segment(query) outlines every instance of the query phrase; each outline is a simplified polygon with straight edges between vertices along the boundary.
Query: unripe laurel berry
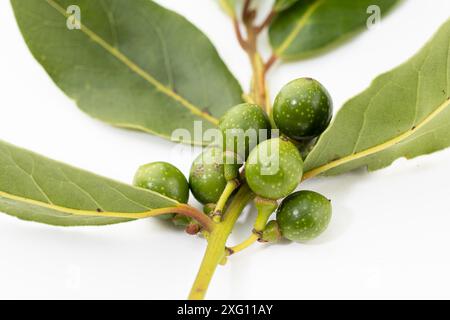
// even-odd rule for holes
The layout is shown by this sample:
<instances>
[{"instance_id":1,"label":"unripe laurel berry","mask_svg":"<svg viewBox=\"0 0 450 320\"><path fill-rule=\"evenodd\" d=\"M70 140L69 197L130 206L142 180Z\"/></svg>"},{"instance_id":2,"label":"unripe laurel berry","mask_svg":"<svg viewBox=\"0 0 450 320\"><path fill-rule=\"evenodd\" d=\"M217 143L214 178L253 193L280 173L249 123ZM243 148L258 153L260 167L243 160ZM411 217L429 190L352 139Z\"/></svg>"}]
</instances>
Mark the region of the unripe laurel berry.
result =
<instances>
[{"instance_id":1,"label":"unripe laurel berry","mask_svg":"<svg viewBox=\"0 0 450 320\"><path fill-rule=\"evenodd\" d=\"M297 140L302 140L311 139L320 135L328 126L332 118L333 108L332 100L327 90L318 81L308 78L301 78L291 82L284 86L274 101L273 116L274 121L281 132L292 139Z\"/></svg>"},{"instance_id":2,"label":"unripe laurel berry","mask_svg":"<svg viewBox=\"0 0 450 320\"><path fill-rule=\"evenodd\" d=\"M270 122L267 116L260 106L253 104L243 103L232 108L220 119L219 127L223 135L224 150L229 150L239 155L241 159L246 159L251 149L252 149L262 141L270 137L270 131L271 127Z\"/></svg>"},{"instance_id":3,"label":"unripe laurel berry","mask_svg":"<svg viewBox=\"0 0 450 320\"><path fill-rule=\"evenodd\" d=\"M189 186L185 177L181 171L171 164L164 162L154 162L141 166L137 171L135 175L133 184L138 187L154 191L182 203L187 203L189 198ZM174 217L174 214L166 214L168 215L159 216L164 219L169 219Z\"/></svg>"},{"instance_id":4,"label":"unripe laurel berry","mask_svg":"<svg viewBox=\"0 0 450 320\"><path fill-rule=\"evenodd\" d=\"M216 203L224 190L227 183L224 173L224 152L218 148L208 148L196 158L192 165L190 173L189 182L190 187L193 194L196 199L203 204Z\"/></svg>"},{"instance_id":5,"label":"unripe laurel berry","mask_svg":"<svg viewBox=\"0 0 450 320\"><path fill-rule=\"evenodd\" d=\"M282 233L283 237L292 241L301 242L311 240L315 238L325 231L330 221L332 213L332 208L330 200L315 192L309 191L301 191L292 194L284 199L277 211L276 220Z\"/></svg>"},{"instance_id":6,"label":"unripe laurel berry","mask_svg":"<svg viewBox=\"0 0 450 320\"><path fill-rule=\"evenodd\" d=\"M288 141L278 138L265 141L258 145L250 154L246 163L245 172L247 183L254 193L263 198L276 200L285 197L289 194L297 187L301 180L303 173L303 162L300 154L295 145Z\"/></svg>"}]
</instances>

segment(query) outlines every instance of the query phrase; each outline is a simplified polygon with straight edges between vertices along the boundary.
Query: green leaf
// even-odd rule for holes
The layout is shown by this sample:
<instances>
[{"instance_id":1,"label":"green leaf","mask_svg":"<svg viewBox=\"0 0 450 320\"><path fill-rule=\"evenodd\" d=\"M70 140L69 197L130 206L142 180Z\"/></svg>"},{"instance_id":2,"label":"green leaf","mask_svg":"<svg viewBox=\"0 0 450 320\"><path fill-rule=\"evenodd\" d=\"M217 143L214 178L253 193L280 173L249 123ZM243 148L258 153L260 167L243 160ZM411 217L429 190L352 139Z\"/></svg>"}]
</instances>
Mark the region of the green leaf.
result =
<instances>
[{"instance_id":1,"label":"green leaf","mask_svg":"<svg viewBox=\"0 0 450 320\"><path fill-rule=\"evenodd\" d=\"M167 138L177 129L185 127L191 134L191 142L201 144L201 138L193 135L194 121L202 121L205 129L215 127L219 118L227 109L241 101L241 88L229 71L208 39L187 20L149 0L11 0L20 29L32 53L59 87L78 104L83 111L96 118L117 126L145 131ZM65 11L74 4L80 9L80 20L76 19L75 11ZM75 26L81 21L81 29L70 30L67 25Z\"/></svg>"},{"instance_id":2,"label":"green leaf","mask_svg":"<svg viewBox=\"0 0 450 320\"><path fill-rule=\"evenodd\" d=\"M371 171L380 169L390 165L395 160L402 157L409 159L450 147L450 19L420 52L408 61L395 69L378 77L368 89L345 104L336 116L335 120L323 135L305 162L306 178L325 172L329 174L340 174L361 167L366 167Z\"/></svg>"},{"instance_id":3,"label":"green leaf","mask_svg":"<svg viewBox=\"0 0 450 320\"><path fill-rule=\"evenodd\" d=\"M0 211L4 212L22 219L60 226L89 226L113 224L128 221L135 218L135 214L149 212L153 209L177 206L177 202L161 195L144 189L140 189L104 178L82 170L60 163L0 141ZM101 217L99 212L110 215L112 217ZM122 218L130 215L130 219ZM115 212L120 218L115 217Z\"/></svg>"},{"instance_id":4,"label":"green leaf","mask_svg":"<svg viewBox=\"0 0 450 320\"><path fill-rule=\"evenodd\" d=\"M287 9L293 5L300 0L276 0L275 4L274 5L274 11L276 12L280 12Z\"/></svg>"},{"instance_id":5,"label":"green leaf","mask_svg":"<svg viewBox=\"0 0 450 320\"><path fill-rule=\"evenodd\" d=\"M382 17L399 1L397 0L308 0L306 1L300 1L293 6L279 14L273 22L269 30L270 41L275 54L279 57L286 60L301 58L315 54L319 51L326 49L355 33L357 31L366 27L369 19L374 13L368 9L378 6Z\"/></svg>"}]
</instances>

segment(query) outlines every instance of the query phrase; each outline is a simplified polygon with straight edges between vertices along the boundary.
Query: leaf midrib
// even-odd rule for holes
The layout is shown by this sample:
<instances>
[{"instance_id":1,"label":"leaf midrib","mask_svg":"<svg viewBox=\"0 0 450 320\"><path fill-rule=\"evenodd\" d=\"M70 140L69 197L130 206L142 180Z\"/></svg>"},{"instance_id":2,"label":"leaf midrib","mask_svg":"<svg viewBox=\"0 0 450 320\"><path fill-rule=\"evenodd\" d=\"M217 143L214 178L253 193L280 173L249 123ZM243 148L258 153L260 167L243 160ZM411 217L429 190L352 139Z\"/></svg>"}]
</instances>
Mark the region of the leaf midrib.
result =
<instances>
[{"instance_id":1,"label":"leaf midrib","mask_svg":"<svg viewBox=\"0 0 450 320\"><path fill-rule=\"evenodd\" d=\"M427 124L440 114L446 110L446 108L450 106L450 98L447 98L438 108L431 113L418 124L414 127L407 131L383 143L359 152L350 155L330 162L324 165L320 166L305 173L302 180L306 180L321 174L332 169L345 164L349 162L357 160L383 151L393 146L402 142L408 138L412 136Z\"/></svg>"},{"instance_id":2,"label":"leaf midrib","mask_svg":"<svg viewBox=\"0 0 450 320\"><path fill-rule=\"evenodd\" d=\"M286 38L281 45L277 48L275 50L277 56L282 56L287 49L288 49L295 39L300 33L304 28L308 21L308 20L317 10L324 2L324 0L318 0L310 6L300 18L293 29Z\"/></svg>"},{"instance_id":3,"label":"leaf midrib","mask_svg":"<svg viewBox=\"0 0 450 320\"><path fill-rule=\"evenodd\" d=\"M152 212L158 209L151 209L147 211L143 212L134 213L116 212L107 212L109 211L100 212L92 210L73 209L53 204L46 203L41 201L25 198L15 195L1 191L0 192L0 198L5 198L10 200L19 202L35 206L59 212L67 215L67 217L74 216L88 217L107 218L137 219L140 219L152 216Z\"/></svg>"},{"instance_id":4,"label":"leaf midrib","mask_svg":"<svg viewBox=\"0 0 450 320\"><path fill-rule=\"evenodd\" d=\"M93 31L85 25L78 21L81 27L80 31L81 31L93 41L99 45L114 57L120 61L132 71L148 82L161 92L170 98L180 103L184 107L188 109L191 113L204 119L215 125L218 125L218 119L201 110L198 106L196 106L161 83L150 74L144 70L116 48L112 46ZM69 14L57 3L53 0L46 0L47 4L65 17L69 17Z\"/></svg>"}]
</instances>

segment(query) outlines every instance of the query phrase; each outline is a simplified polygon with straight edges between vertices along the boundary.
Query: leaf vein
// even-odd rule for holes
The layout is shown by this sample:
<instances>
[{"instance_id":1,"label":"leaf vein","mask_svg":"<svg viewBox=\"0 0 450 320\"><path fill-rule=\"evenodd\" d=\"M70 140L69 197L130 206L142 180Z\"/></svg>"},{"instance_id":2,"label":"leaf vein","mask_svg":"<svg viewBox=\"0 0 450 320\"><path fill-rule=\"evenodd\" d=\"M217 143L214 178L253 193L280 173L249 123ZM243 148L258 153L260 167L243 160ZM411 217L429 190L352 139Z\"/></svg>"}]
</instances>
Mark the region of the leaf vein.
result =
<instances>
[{"instance_id":1,"label":"leaf vein","mask_svg":"<svg viewBox=\"0 0 450 320\"><path fill-rule=\"evenodd\" d=\"M62 168L58 166L58 170L62 173L63 176L67 181L78 189L83 193L87 195L94 203L97 207L103 211L106 211L90 193L86 190L85 190L79 185L74 181L70 180L67 175Z\"/></svg>"},{"instance_id":2,"label":"leaf vein","mask_svg":"<svg viewBox=\"0 0 450 320\"><path fill-rule=\"evenodd\" d=\"M135 73L155 87L155 89L181 104L182 106L186 108L192 113L206 120L215 125L218 125L218 119L204 112L197 106L188 101L183 97L179 95L172 90L161 83L151 75L131 60L116 48L112 46L84 24L80 22L82 32L101 47L108 52ZM65 17L69 16L62 7L54 0L46 0L47 3Z\"/></svg>"},{"instance_id":3,"label":"leaf vein","mask_svg":"<svg viewBox=\"0 0 450 320\"><path fill-rule=\"evenodd\" d=\"M370 99L366 109L364 110L363 117L363 121L360 128L357 139L355 141L354 147L351 154L355 154L359 147L360 141L362 137L363 132L364 132L367 121L367 114L372 106L374 101L380 94L387 85L391 83L391 80L388 80Z\"/></svg>"},{"instance_id":4,"label":"leaf vein","mask_svg":"<svg viewBox=\"0 0 450 320\"><path fill-rule=\"evenodd\" d=\"M307 24L309 19L317 10L324 2L324 0L318 0L318 1L312 4L311 5L306 11L303 16L301 16L299 20L296 24L293 29L282 44L275 50L278 56L280 56L288 49L295 39L297 37Z\"/></svg>"},{"instance_id":5,"label":"leaf vein","mask_svg":"<svg viewBox=\"0 0 450 320\"><path fill-rule=\"evenodd\" d=\"M124 193L115 187L107 183L106 185L111 189L117 192L118 193L124 198L137 205L145 209L154 209L152 208L137 202L134 200L125 195Z\"/></svg>"},{"instance_id":6,"label":"leaf vein","mask_svg":"<svg viewBox=\"0 0 450 320\"><path fill-rule=\"evenodd\" d=\"M31 173L30 173L26 170L15 160L13 155L12 154L9 149L6 149L8 153L11 160L15 166L17 168L27 175L30 179L37 189L48 202L48 203L53 204L54 204L49 197L41 187L35 179ZM32 158L32 173L34 170L34 161Z\"/></svg>"}]
</instances>

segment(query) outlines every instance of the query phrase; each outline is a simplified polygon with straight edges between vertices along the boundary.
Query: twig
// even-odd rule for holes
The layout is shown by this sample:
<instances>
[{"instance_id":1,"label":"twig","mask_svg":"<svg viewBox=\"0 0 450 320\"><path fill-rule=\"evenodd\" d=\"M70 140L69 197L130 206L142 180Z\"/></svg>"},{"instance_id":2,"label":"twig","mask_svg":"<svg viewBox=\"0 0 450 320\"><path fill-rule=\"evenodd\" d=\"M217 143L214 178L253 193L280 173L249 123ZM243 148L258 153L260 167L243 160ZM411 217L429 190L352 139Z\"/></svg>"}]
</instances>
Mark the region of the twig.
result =
<instances>
[{"instance_id":1,"label":"twig","mask_svg":"<svg viewBox=\"0 0 450 320\"><path fill-rule=\"evenodd\" d=\"M273 65L277 62L278 58L274 53L265 64L264 67L264 73L267 74L267 73Z\"/></svg>"},{"instance_id":2,"label":"twig","mask_svg":"<svg viewBox=\"0 0 450 320\"><path fill-rule=\"evenodd\" d=\"M244 38L242 35L241 29L238 21L237 18L234 18L233 21L234 28L235 30L236 36L240 45L244 51L247 51L248 49L248 42Z\"/></svg>"},{"instance_id":3,"label":"twig","mask_svg":"<svg viewBox=\"0 0 450 320\"><path fill-rule=\"evenodd\" d=\"M276 13L275 11L271 11L264 21L263 21L261 25L260 25L255 28L255 32L258 34L262 32L266 27L268 27L273 20L276 15Z\"/></svg>"},{"instance_id":4,"label":"twig","mask_svg":"<svg viewBox=\"0 0 450 320\"><path fill-rule=\"evenodd\" d=\"M251 10L250 8L251 4L251 0L245 0L245 1L243 9L242 18L245 23L247 21L251 14Z\"/></svg>"}]
</instances>

